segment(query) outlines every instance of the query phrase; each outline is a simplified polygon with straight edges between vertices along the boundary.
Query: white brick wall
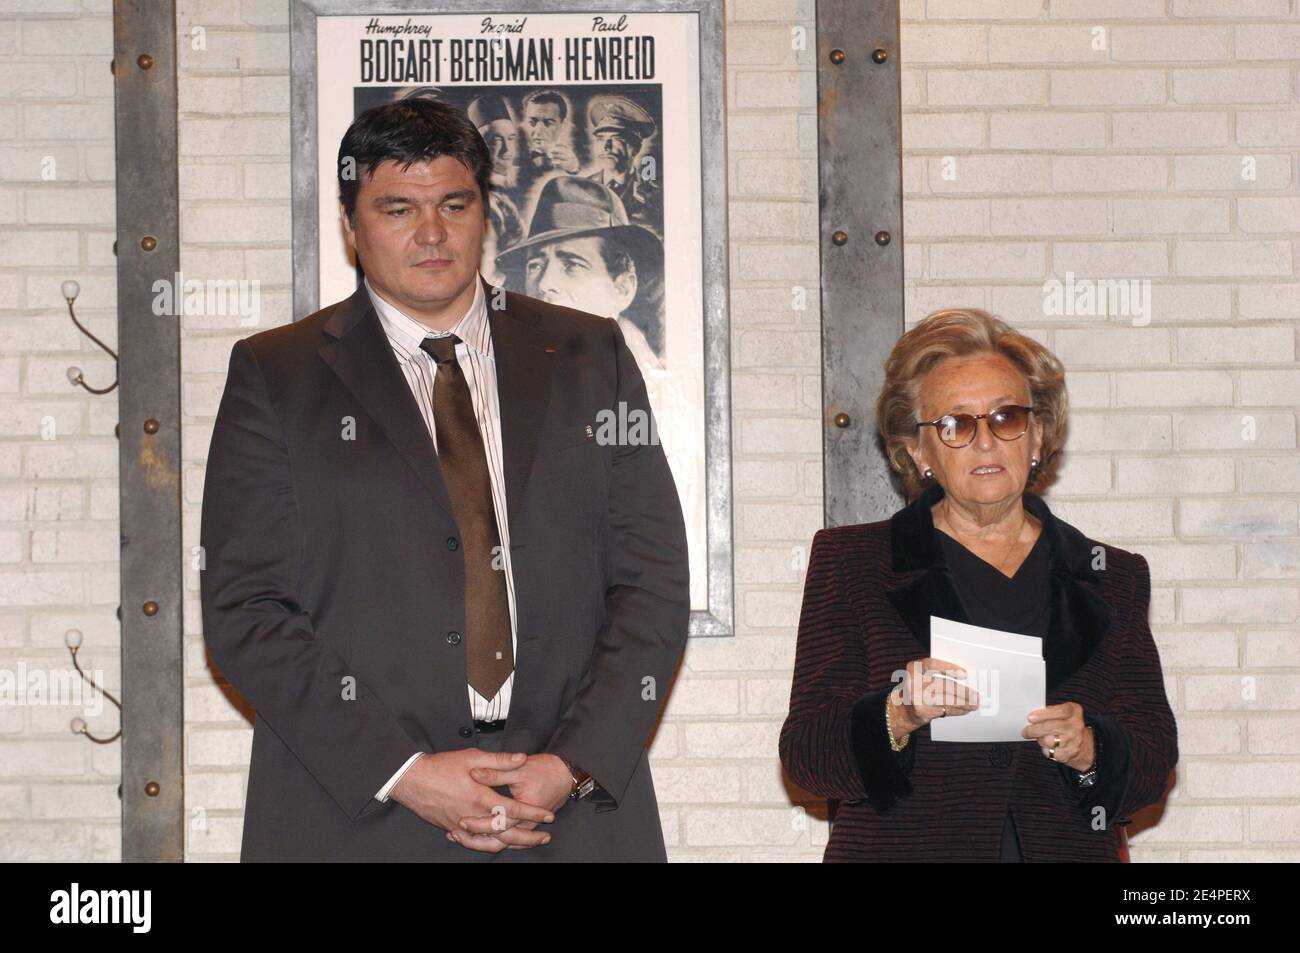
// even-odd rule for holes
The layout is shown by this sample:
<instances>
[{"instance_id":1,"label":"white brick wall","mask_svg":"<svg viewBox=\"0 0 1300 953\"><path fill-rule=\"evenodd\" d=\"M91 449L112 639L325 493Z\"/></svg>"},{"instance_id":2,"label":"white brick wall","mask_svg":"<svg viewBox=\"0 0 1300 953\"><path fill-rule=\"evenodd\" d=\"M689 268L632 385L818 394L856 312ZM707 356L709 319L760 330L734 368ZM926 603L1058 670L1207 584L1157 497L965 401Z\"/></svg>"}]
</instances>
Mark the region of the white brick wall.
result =
<instances>
[{"instance_id":1,"label":"white brick wall","mask_svg":"<svg viewBox=\"0 0 1300 953\"><path fill-rule=\"evenodd\" d=\"M26 671L76 680L63 639L69 629L79 629L85 637L78 661L116 695L120 688L118 605L117 393L97 397L67 382L66 369L79 365L91 386L106 387L114 378L113 361L72 326L59 286L67 278L81 282L77 316L111 348L117 342L114 231L112 39L111 9L106 3L51 0L35 2L0 2L0 335L0 667L15 677ZM70 720L85 713L77 704L0 703L0 860L114 861L120 858L120 745L96 746L70 732ZM94 734L108 737L119 727L116 709L104 702L104 713L87 719Z\"/></svg>"},{"instance_id":2,"label":"white brick wall","mask_svg":"<svg viewBox=\"0 0 1300 953\"><path fill-rule=\"evenodd\" d=\"M1134 839L1135 860L1300 860L1300 458L1296 453L1300 111L1294 62L1300 55L1297 0L902 0L907 321L956 303L989 307L1055 349L1068 365L1073 434L1052 505L1091 535L1146 553L1153 571L1152 623L1181 727L1180 783L1162 818ZM821 482L815 52L791 47L791 27L814 28L812 0L729 0L727 31L737 637L692 642L651 755L673 860L818 860L828 833L812 800L782 781L775 740L786 711L806 547L822 519ZM110 345L114 334L111 24L107 0L0 0L0 226L0 665L63 665L66 629L85 632L84 658L117 686L115 401L67 389L62 372L76 362L97 382L113 370L65 319L57 283L73 275L84 285L80 313ZM207 50L181 49L182 269L188 273L261 280L264 328L290 321L288 47L286 4L280 0L181 0L180 28L205 30ZM117 747L95 748L69 734L61 708L0 709L0 859L117 859ZM237 857L251 728L208 672L199 625L197 575L186 566L187 856L223 861ZM183 351L185 546L196 545L204 456L232 342L250 331L215 319L186 318ZM1150 279L1151 321L1045 313L1043 280ZM808 289L808 310L791 310L792 285ZM56 419L58 439L40 440L39 420ZM46 155L58 161L54 182L39 175Z\"/></svg>"}]
</instances>

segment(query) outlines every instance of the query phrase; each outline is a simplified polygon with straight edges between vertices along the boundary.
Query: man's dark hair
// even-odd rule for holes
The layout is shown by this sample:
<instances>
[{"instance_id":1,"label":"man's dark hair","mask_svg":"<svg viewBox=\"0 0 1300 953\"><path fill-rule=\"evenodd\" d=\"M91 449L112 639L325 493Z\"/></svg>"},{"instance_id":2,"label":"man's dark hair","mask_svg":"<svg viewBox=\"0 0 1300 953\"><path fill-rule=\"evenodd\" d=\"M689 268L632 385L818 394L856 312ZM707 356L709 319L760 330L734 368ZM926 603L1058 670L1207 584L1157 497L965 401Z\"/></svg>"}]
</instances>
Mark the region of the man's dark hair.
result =
<instances>
[{"instance_id":1,"label":"man's dark hair","mask_svg":"<svg viewBox=\"0 0 1300 953\"><path fill-rule=\"evenodd\" d=\"M609 278L615 280L624 273L630 271L636 272L635 260L623 243L612 237L604 235L597 234L591 237L596 238L599 251ZM638 281L643 280L649 277L638 275Z\"/></svg>"},{"instance_id":2,"label":"man's dark hair","mask_svg":"<svg viewBox=\"0 0 1300 953\"><path fill-rule=\"evenodd\" d=\"M340 198L350 222L354 223L361 175L371 176L378 165L391 159L403 164L403 170L418 161L430 161L445 156L456 159L466 166L477 182L485 216L488 208L492 159L486 144L466 114L453 106L427 98L411 98L369 108L356 118L343 137L338 152L338 181Z\"/></svg>"},{"instance_id":3,"label":"man's dark hair","mask_svg":"<svg viewBox=\"0 0 1300 953\"><path fill-rule=\"evenodd\" d=\"M597 245L608 276L612 281L629 271L637 276L637 293L623 315L641 330L648 344L658 355L662 356L663 342L663 324L661 313L663 298L662 278L645 269L638 270L635 258L622 241L610 235L595 234Z\"/></svg>"},{"instance_id":4,"label":"man's dark hair","mask_svg":"<svg viewBox=\"0 0 1300 953\"><path fill-rule=\"evenodd\" d=\"M558 106L559 112L559 121L563 122L567 116L568 106L564 97L557 92L545 89L532 91L524 96L523 103L524 108L531 104L554 104Z\"/></svg>"}]
</instances>

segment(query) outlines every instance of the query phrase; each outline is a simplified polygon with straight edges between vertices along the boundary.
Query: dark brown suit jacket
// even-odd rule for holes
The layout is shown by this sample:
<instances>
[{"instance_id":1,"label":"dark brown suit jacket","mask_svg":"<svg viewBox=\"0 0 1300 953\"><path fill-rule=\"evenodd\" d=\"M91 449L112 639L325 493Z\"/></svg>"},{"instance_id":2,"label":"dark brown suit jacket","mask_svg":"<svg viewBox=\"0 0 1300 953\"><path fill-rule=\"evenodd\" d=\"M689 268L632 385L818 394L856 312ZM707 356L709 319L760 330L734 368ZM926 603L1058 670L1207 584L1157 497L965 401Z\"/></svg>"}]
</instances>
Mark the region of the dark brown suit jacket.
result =
<instances>
[{"instance_id":1,"label":"dark brown suit jacket","mask_svg":"<svg viewBox=\"0 0 1300 953\"><path fill-rule=\"evenodd\" d=\"M601 445L598 412L649 410L643 379L615 322L507 292L503 310L488 309L496 361L518 631L516 671L505 749L563 754L595 776L605 793L561 808L548 846L489 855L468 851L395 801L380 804L372 796L413 752L470 748L475 739L465 680L463 550L432 442L363 285L350 298L287 326L260 333L235 344L208 455L201 534L206 560L201 586L204 638L220 671L256 710L241 856L243 860L439 861L664 860L666 852L645 747L686 640L689 607L686 538L678 496L661 446ZM355 439L342 439L351 421Z\"/></svg>"},{"instance_id":2,"label":"dark brown suit jacket","mask_svg":"<svg viewBox=\"0 0 1300 953\"><path fill-rule=\"evenodd\" d=\"M809 791L840 802L825 855L826 861L997 861L1004 818L1009 805L1026 861L1119 861L1116 825L1128 823L1133 812L1162 798L1178 757L1176 725L1165 691L1159 656L1148 626L1150 574L1143 556L1096 542L1054 516L1040 497L1026 492L1023 506L1040 520L1051 551L1051 627L1043 647L1047 677L1047 705L1079 702L1102 744L1095 787L1078 788L1073 770L1044 758L1035 741L1004 743L941 743L932 741L929 725L917 730L901 753L890 750L883 711L894 673L930 653L929 616L967 621L932 525L930 509L944 494L934 485L888 521L823 529L815 535L806 579L790 710L779 739L781 759L792 780Z\"/></svg>"}]
</instances>

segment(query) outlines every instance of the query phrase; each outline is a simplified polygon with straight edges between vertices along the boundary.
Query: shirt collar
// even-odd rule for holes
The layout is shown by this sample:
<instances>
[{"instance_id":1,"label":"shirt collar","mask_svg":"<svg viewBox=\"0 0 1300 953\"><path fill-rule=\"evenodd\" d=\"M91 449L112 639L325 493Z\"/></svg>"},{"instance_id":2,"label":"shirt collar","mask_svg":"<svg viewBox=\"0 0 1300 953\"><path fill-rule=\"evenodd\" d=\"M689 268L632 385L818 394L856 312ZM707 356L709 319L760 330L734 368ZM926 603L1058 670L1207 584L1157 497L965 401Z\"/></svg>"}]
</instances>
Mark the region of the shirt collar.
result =
<instances>
[{"instance_id":1,"label":"shirt collar","mask_svg":"<svg viewBox=\"0 0 1300 953\"><path fill-rule=\"evenodd\" d=\"M408 361L426 337L454 334L470 347L488 359L492 359L493 351L482 281L476 271L474 280L475 288L474 298L465 315L447 332L436 332L407 315L377 294L366 277L363 281L386 334L397 355Z\"/></svg>"}]
</instances>

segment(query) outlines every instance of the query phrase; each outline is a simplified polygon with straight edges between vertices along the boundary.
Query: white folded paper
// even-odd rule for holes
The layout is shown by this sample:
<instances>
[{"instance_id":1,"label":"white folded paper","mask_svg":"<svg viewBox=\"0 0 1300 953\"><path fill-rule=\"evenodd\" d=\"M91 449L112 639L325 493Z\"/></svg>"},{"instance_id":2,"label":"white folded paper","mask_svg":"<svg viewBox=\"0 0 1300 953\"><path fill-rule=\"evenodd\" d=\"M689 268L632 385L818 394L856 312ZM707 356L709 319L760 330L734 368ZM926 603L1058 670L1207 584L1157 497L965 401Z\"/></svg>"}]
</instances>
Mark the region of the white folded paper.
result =
<instances>
[{"instance_id":1,"label":"white folded paper","mask_svg":"<svg viewBox=\"0 0 1300 953\"><path fill-rule=\"evenodd\" d=\"M1042 657L1042 640L1035 637L981 627L939 617L930 616L930 657L961 665L967 674L964 683L979 692L980 708L965 714L936 718L930 722L931 740L951 742L1013 742L1026 740L1021 733L1028 723L1028 712L1045 706L1046 688L1045 662Z\"/></svg>"}]
</instances>

